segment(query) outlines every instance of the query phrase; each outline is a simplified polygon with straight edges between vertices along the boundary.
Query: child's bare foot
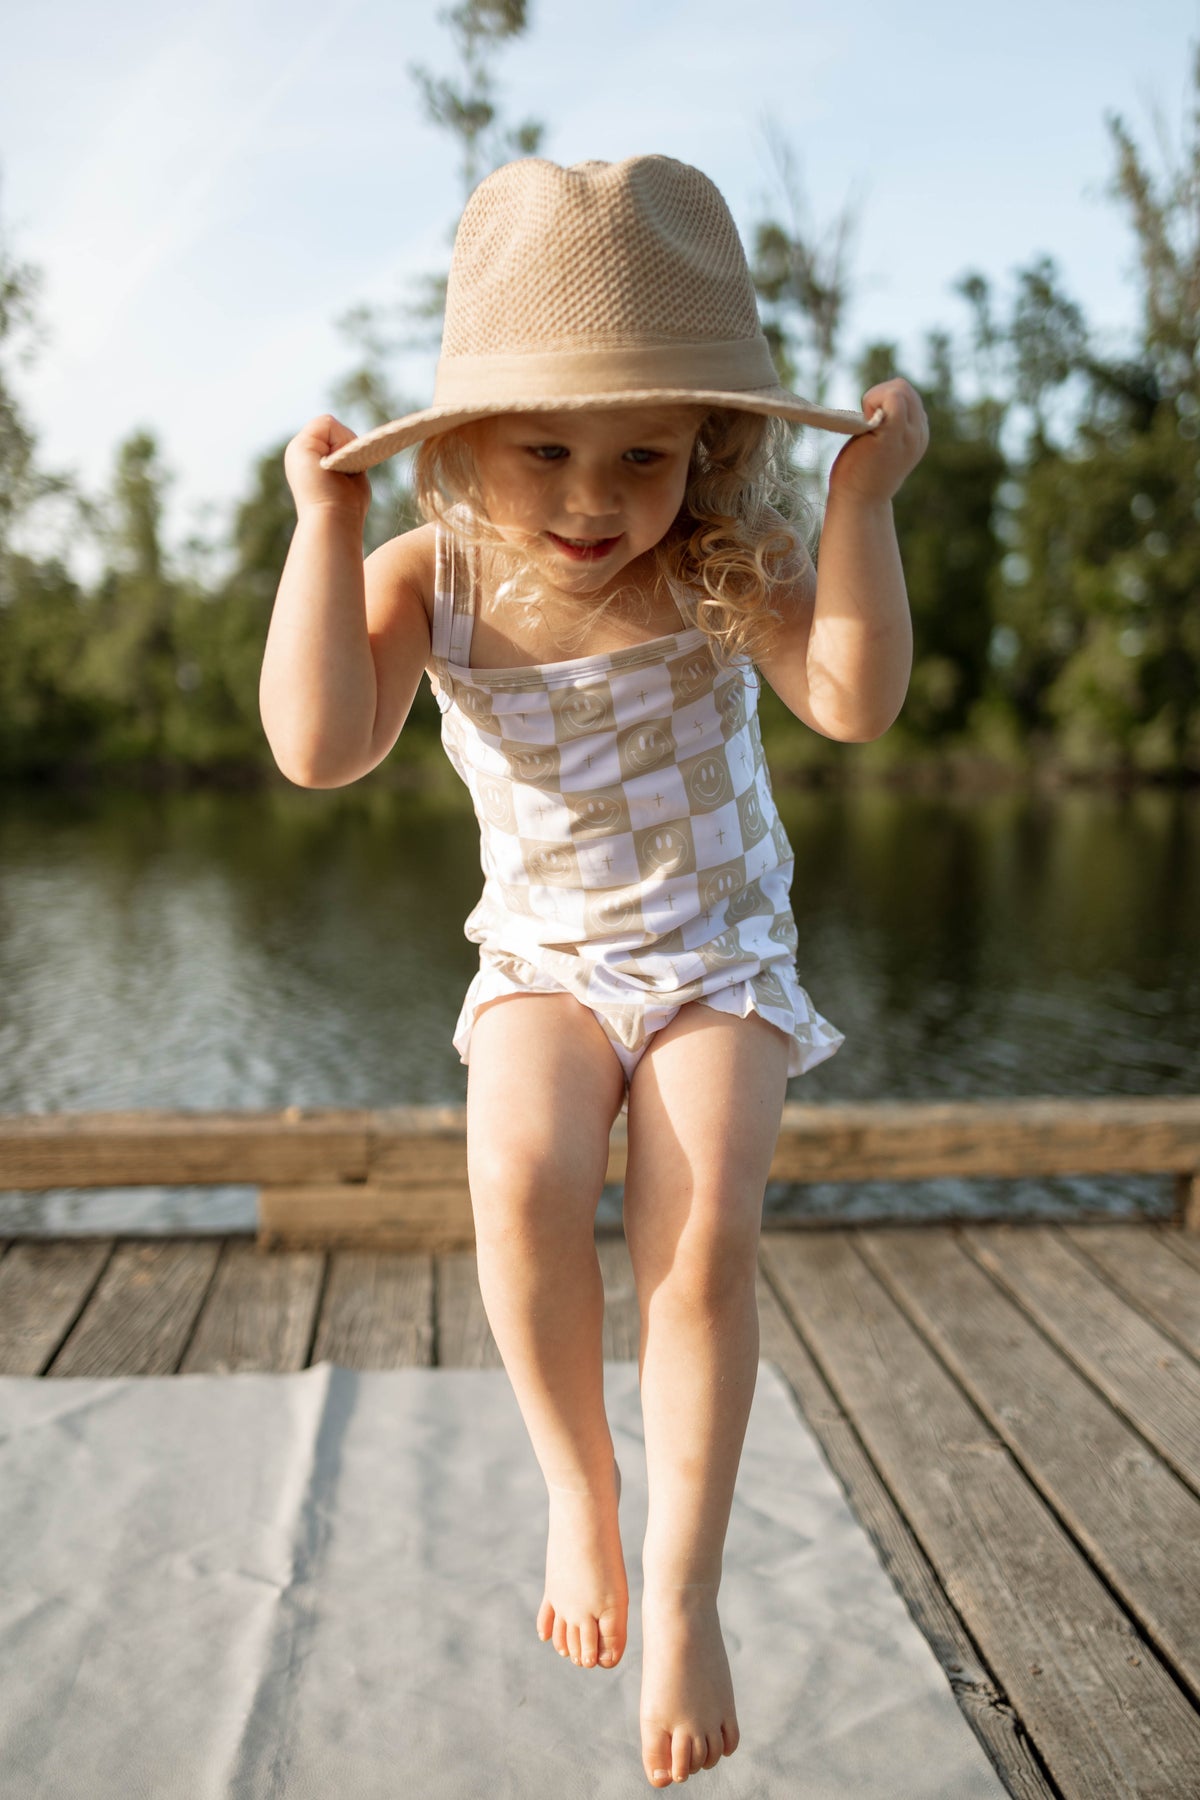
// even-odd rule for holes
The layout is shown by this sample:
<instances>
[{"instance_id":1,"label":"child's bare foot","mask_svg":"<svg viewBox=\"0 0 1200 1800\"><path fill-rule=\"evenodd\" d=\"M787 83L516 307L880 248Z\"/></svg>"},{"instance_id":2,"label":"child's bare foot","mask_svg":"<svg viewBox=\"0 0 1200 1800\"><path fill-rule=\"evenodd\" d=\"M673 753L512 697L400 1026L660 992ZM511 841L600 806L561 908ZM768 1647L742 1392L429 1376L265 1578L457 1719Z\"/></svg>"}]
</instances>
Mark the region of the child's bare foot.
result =
<instances>
[{"instance_id":1,"label":"child's bare foot","mask_svg":"<svg viewBox=\"0 0 1200 1800\"><path fill-rule=\"evenodd\" d=\"M712 1768L722 1755L732 1755L739 1741L731 1674L719 1622L715 1587L655 1587L648 1581L643 1594L643 1672L640 1715L643 1762L648 1778L656 1788L686 1780L690 1774Z\"/></svg>"},{"instance_id":2,"label":"child's bare foot","mask_svg":"<svg viewBox=\"0 0 1200 1800\"><path fill-rule=\"evenodd\" d=\"M550 1487L545 1592L535 1628L544 1642L552 1637L555 1648L578 1665L614 1667L623 1653L627 1638L628 1586L618 1526L620 1472L614 1460L614 1486L603 1494Z\"/></svg>"}]
</instances>

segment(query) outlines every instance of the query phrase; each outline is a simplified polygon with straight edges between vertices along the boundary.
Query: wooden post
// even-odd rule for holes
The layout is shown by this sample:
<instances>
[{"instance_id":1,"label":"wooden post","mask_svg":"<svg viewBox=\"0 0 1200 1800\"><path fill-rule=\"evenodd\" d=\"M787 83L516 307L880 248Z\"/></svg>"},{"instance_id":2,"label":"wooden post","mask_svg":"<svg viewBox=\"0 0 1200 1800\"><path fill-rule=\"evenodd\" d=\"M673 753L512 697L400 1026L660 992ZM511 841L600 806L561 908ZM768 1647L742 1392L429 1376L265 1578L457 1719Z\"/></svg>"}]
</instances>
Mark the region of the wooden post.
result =
<instances>
[{"instance_id":1,"label":"wooden post","mask_svg":"<svg viewBox=\"0 0 1200 1800\"><path fill-rule=\"evenodd\" d=\"M1181 1172L1176 1175L1176 1200L1175 1211L1177 1221L1184 1231L1200 1233L1200 1171Z\"/></svg>"}]
</instances>

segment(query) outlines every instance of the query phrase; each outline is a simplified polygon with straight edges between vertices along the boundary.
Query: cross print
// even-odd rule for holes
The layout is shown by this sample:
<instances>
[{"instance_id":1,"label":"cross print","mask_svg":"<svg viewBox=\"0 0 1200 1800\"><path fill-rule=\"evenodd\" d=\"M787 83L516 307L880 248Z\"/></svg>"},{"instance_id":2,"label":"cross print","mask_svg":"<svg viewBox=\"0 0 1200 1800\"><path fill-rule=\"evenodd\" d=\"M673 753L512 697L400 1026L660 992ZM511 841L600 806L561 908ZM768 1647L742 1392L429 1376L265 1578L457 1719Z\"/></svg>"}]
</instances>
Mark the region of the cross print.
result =
<instances>
[{"instance_id":1,"label":"cross print","mask_svg":"<svg viewBox=\"0 0 1200 1800\"><path fill-rule=\"evenodd\" d=\"M723 844L724 837L726 834L722 827L717 834L719 843Z\"/></svg>"},{"instance_id":2,"label":"cross print","mask_svg":"<svg viewBox=\"0 0 1200 1800\"><path fill-rule=\"evenodd\" d=\"M586 760L586 766L591 769L593 760L593 753L588 753Z\"/></svg>"},{"instance_id":3,"label":"cross print","mask_svg":"<svg viewBox=\"0 0 1200 1800\"><path fill-rule=\"evenodd\" d=\"M740 749L740 756L744 764L748 759L748 753L744 744Z\"/></svg>"},{"instance_id":4,"label":"cross print","mask_svg":"<svg viewBox=\"0 0 1200 1800\"><path fill-rule=\"evenodd\" d=\"M668 894L666 897L668 909L670 910L674 910L674 898L673 894Z\"/></svg>"},{"instance_id":5,"label":"cross print","mask_svg":"<svg viewBox=\"0 0 1200 1800\"><path fill-rule=\"evenodd\" d=\"M613 863L612 856L607 854L604 858L604 865L607 870L611 870Z\"/></svg>"},{"instance_id":6,"label":"cross print","mask_svg":"<svg viewBox=\"0 0 1200 1800\"><path fill-rule=\"evenodd\" d=\"M664 797L657 793L655 794L654 799L656 806L661 807L664 801Z\"/></svg>"},{"instance_id":7,"label":"cross print","mask_svg":"<svg viewBox=\"0 0 1200 1800\"><path fill-rule=\"evenodd\" d=\"M703 917L706 924L711 923L712 913L711 908L706 908L703 913Z\"/></svg>"},{"instance_id":8,"label":"cross print","mask_svg":"<svg viewBox=\"0 0 1200 1800\"><path fill-rule=\"evenodd\" d=\"M639 702L644 705L646 700L646 693L644 689L641 689L638 694Z\"/></svg>"},{"instance_id":9,"label":"cross print","mask_svg":"<svg viewBox=\"0 0 1200 1800\"><path fill-rule=\"evenodd\" d=\"M694 724L694 729L698 732L702 732L704 728L702 722L696 721Z\"/></svg>"}]
</instances>

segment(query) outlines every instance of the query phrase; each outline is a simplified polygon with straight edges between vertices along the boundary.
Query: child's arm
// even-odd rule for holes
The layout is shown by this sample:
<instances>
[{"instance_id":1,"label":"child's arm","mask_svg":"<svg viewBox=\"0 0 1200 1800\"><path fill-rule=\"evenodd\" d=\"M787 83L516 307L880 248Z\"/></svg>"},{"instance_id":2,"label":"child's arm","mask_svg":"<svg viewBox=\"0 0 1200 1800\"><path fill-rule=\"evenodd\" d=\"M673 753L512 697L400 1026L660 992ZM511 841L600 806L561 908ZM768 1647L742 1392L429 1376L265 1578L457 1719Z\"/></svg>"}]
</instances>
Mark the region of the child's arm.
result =
<instances>
[{"instance_id":1,"label":"child's arm","mask_svg":"<svg viewBox=\"0 0 1200 1800\"><path fill-rule=\"evenodd\" d=\"M928 446L928 426L919 396L907 381L897 377L870 390L862 399L867 415L882 406L886 417L874 431L849 439L832 466L816 571L809 560L793 591L780 603L783 621L770 652L759 660L762 674L791 711L817 732L840 741L859 742L881 737L897 717L907 691L912 663L912 634L903 571L892 517L891 498Z\"/></svg>"},{"instance_id":2,"label":"child's arm","mask_svg":"<svg viewBox=\"0 0 1200 1800\"><path fill-rule=\"evenodd\" d=\"M397 740L430 655L430 634L421 573L428 549L429 527L407 533L374 553L364 574L362 531L371 494L366 474L346 475L320 469L319 458L355 435L325 414L309 423L286 447L285 470L297 507L297 520L270 621L260 680L260 716L276 763L289 780L306 788L345 786L374 768Z\"/></svg>"}]
</instances>

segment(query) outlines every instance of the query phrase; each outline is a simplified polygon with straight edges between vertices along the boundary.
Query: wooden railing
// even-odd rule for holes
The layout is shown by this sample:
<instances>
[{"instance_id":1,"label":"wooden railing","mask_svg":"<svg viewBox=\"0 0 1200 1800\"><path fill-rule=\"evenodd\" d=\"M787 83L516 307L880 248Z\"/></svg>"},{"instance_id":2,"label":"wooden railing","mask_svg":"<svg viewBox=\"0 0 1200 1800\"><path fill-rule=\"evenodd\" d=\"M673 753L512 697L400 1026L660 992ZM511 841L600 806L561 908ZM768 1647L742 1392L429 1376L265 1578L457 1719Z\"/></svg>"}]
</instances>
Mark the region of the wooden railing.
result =
<instances>
[{"instance_id":1,"label":"wooden railing","mask_svg":"<svg viewBox=\"0 0 1200 1800\"><path fill-rule=\"evenodd\" d=\"M129 1112L0 1116L0 1189L99 1188L138 1185L254 1185L259 1189L258 1242L264 1248L355 1244L408 1249L446 1249L474 1242L465 1153L465 1108L429 1107L347 1111L287 1108L280 1112ZM1160 1098L1033 1098L937 1102L787 1103L770 1173L773 1180L798 1183L969 1177L1032 1178L1063 1175L1173 1174L1176 1223L1200 1232L1200 1096ZM626 1144L623 1118L612 1132L607 1179L619 1183L624 1177Z\"/></svg>"}]
</instances>

